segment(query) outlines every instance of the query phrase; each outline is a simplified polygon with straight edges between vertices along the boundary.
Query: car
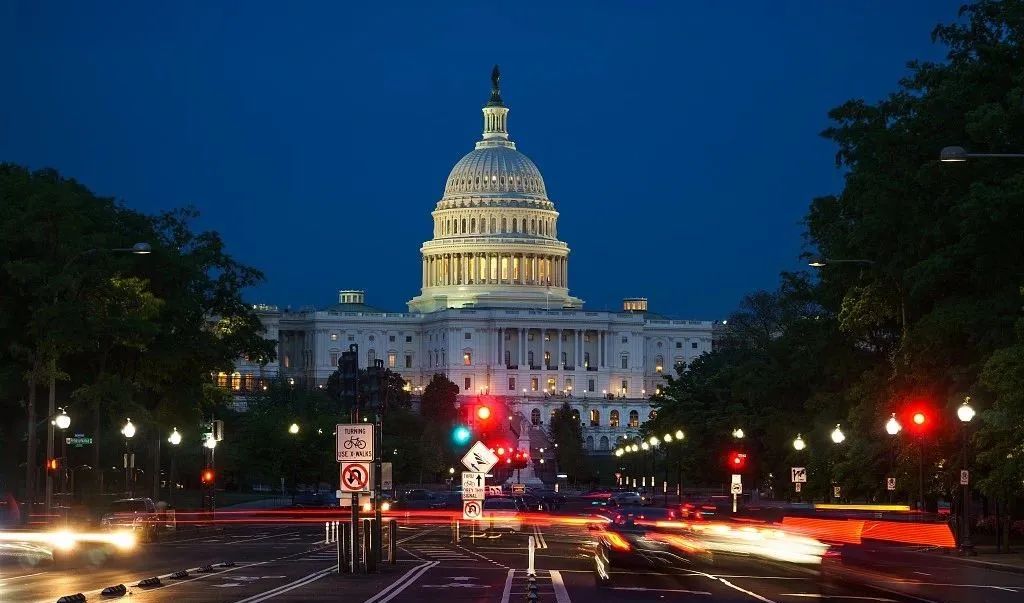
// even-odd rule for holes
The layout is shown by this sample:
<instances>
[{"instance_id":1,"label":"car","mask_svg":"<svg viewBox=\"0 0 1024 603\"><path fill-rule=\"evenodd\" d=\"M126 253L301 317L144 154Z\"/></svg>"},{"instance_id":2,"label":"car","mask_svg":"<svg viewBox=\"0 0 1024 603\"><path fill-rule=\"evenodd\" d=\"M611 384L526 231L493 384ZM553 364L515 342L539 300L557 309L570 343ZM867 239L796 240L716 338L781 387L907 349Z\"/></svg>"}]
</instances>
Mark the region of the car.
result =
<instances>
[{"instance_id":1,"label":"car","mask_svg":"<svg viewBox=\"0 0 1024 603\"><path fill-rule=\"evenodd\" d=\"M522 531L522 524L518 507L513 497L487 497L483 503L481 526L487 531L496 532L500 531L517 532Z\"/></svg>"},{"instance_id":2,"label":"car","mask_svg":"<svg viewBox=\"0 0 1024 603\"><path fill-rule=\"evenodd\" d=\"M643 504L643 499L639 493L635 491L627 491L623 492L618 492L611 494L611 499L619 506L639 506Z\"/></svg>"},{"instance_id":3,"label":"car","mask_svg":"<svg viewBox=\"0 0 1024 603\"><path fill-rule=\"evenodd\" d=\"M431 491L424 489L412 489L404 492L399 498L393 508L404 510L426 510L444 508L446 504L446 498L441 497Z\"/></svg>"},{"instance_id":4,"label":"car","mask_svg":"<svg viewBox=\"0 0 1024 603\"><path fill-rule=\"evenodd\" d=\"M527 489L527 494L534 496L543 500L548 506L550 510L554 511L560 509L567 501L566 497L562 494L553 490L545 489Z\"/></svg>"},{"instance_id":5,"label":"car","mask_svg":"<svg viewBox=\"0 0 1024 603\"><path fill-rule=\"evenodd\" d=\"M550 512L551 508L549 504L542 498L526 494L528 495L520 495L512 497L516 504L517 508L520 512Z\"/></svg>"},{"instance_id":6,"label":"car","mask_svg":"<svg viewBox=\"0 0 1024 603\"><path fill-rule=\"evenodd\" d=\"M158 536L159 517L154 502L149 498L129 498L116 500L111 503L107 513L102 516L100 523L102 529L106 531L132 531L140 541L147 542L155 541Z\"/></svg>"},{"instance_id":7,"label":"car","mask_svg":"<svg viewBox=\"0 0 1024 603\"><path fill-rule=\"evenodd\" d=\"M658 526L657 522L677 520L677 514L672 509L636 506L628 506L610 510L603 514L607 519L604 523L590 527L597 530L597 542L594 559L595 580L598 586L604 587L612 585L612 568L679 568L688 566L688 558L680 546L674 543L674 539L682 539L677 530L666 529ZM701 553L692 553L695 557Z\"/></svg>"}]
</instances>

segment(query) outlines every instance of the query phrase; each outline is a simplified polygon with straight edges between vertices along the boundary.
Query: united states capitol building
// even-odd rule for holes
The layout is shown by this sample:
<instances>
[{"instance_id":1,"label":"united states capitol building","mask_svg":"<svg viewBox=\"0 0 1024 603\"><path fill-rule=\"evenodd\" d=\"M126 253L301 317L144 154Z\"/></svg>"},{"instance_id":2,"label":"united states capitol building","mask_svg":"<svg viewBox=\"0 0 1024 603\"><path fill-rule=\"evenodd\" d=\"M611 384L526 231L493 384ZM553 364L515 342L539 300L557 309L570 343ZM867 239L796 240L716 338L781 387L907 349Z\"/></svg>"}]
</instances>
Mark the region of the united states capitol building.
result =
<instances>
[{"instance_id":1,"label":"united states capitol building","mask_svg":"<svg viewBox=\"0 0 1024 603\"><path fill-rule=\"evenodd\" d=\"M362 367L379 360L406 380L411 391L420 392L435 373L443 373L461 388L464 403L481 394L503 401L536 439L555 409L567 401L580 416L587 448L597 453L613 450L618 439L632 436L653 411L647 398L664 383L663 372L711 350L713 321L669 319L648 311L646 298L627 298L618 310L585 309L583 301L569 293L569 246L558 238L558 213L538 168L509 137L509 110L502 99L495 67L490 100L483 108L483 135L474 148L457 162L445 180L443 194L432 212L433 237L421 245L421 280L418 294L407 302L407 312L387 312L368 304L364 290L340 290L337 304L321 309L285 310L261 305L256 307L266 328L266 337L278 341L277 361L261 366L241 361L233 374L219 374L218 383L243 394L274 378L309 388L323 387L337 367L340 354L357 343Z\"/></svg>"}]
</instances>

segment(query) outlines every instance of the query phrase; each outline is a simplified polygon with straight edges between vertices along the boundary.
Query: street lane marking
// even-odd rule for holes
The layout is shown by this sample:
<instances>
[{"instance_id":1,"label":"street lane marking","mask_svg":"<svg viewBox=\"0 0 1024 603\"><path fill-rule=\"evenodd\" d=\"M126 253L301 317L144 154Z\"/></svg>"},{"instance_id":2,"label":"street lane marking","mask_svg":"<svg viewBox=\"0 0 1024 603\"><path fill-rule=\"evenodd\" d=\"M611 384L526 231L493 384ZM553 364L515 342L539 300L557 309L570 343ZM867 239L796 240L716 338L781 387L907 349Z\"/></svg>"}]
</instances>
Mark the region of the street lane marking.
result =
<instances>
[{"instance_id":1,"label":"street lane marking","mask_svg":"<svg viewBox=\"0 0 1024 603\"><path fill-rule=\"evenodd\" d=\"M513 579L514 573L515 575L515 570L509 568L506 580L504 586L502 597L500 603L509 603L509 598L510 598Z\"/></svg>"},{"instance_id":2,"label":"street lane marking","mask_svg":"<svg viewBox=\"0 0 1024 603\"><path fill-rule=\"evenodd\" d=\"M734 584L723 577L716 576L695 570L689 570L693 573L690 575L700 575L710 579L718 581L733 589L748 595L764 603L777 603L772 600Z\"/></svg>"},{"instance_id":3,"label":"street lane marking","mask_svg":"<svg viewBox=\"0 0 1024 603\"><path fill-rule=\"evenodd\" d=\"M811 598L818 598L863 600L876 601L886 603L898 603L896 600L887 598L866 596L842 595L826 595L815 593L780 593L779 596L785 596Z\"/></svg>"},{"instance_id":4,"label":"street lane marking","mask_svg":"<svg viewBox=\"0 0 1024 603\"><path fill-rule=\"evenodd\" d=\"M237 603L258 603L284 593L316 581L334 572L338 566L336 564L332 566L307 575L292 582L242 600Z\"/></svg>"},{"instance_id":5,"label":"street lane marking","mask_svg":"<svg viewBox=\"0 0 1024 603\"><path fill-rule=\"evenodd\" d=\"M680 593L710 596L712 593L705 591L699 591L683 589L655 588L639 587L611 587L611 590L631 591L642 592L663 592Z\"/></svg>"},{"instance_id":6,"label":"street lane marking","mask_svg":"<svg viewBox=\"0 0 1024 603\"><path fill-rule=\"evenodd\" d=\"M550 577L554 591L557 603L571 603L571 600L569 596L560 573L558 570L550 570Z\"/></svg>"},{"instance_id":7,"label":"street lane marking","mask_svg":"<svg viewBox=\"0 0 1024 603\"><path fill-rule=\"evenodd\" d=\"M401 576L401 577L386 588L366 601L365 603L386 603L399 594L418 579L423 573L440 563L436 561L430 561L414 567Z\"/></svg>"},{"instance_id":8,"label":"street lane marking","mask_svg":"<svg viewBox=\"0 0 1024 603\"><path fill-rule=\"evenodd\" d=\"M0 579L0 583L4 583L16 580L30 577L40 575L47 573L48 572L38 572L34 573L6 578Z\"/></svg>"}]
</instances>

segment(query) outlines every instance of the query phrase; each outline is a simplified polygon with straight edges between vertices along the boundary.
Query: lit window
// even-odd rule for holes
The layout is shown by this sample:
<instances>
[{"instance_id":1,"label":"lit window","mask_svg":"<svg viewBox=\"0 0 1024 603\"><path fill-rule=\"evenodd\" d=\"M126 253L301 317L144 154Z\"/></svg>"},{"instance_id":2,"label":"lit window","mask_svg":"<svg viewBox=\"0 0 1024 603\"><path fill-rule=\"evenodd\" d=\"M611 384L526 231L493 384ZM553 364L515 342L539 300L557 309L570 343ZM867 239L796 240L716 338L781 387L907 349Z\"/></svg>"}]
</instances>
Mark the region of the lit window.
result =
<instances>
[{"instance_id":1,"label":"lit window","mask_svg":"<svg viewBox=\"0 0 1024 603\"><path fill-rule=\"evenodd\" d=\"M337 341L338 339L338 334L336 333L331 333L330 336L330 340L333 341Z\"/></svg>"},{"instance_id":2,"label":"lit window","mask_svg":"<svg viewBox=\"0 0 1024 603\"><path fill-rule=\"evenodd\" d=\"M620 415L618 410L611 410L609 417L609 426L613 428L618 428L620 420Z\"/></svg>"},{"instance_id":3,"label":"lit window","mask_svg":"<svg viewBox=\"0 0 1024 603\"><path fill-rule=\"evenodd\" d=\"M655 358L655 373L663 373L664 360L663 356L659 355Z\"/></svg>"},{"instance_id":4,"label":"lit window","mask_svg":"<svg viewBox=\"0 0 1024 603\"><path fill-rule=\"evenodd\" d=\"M468 366L472 364L472 357L471 352L465 352L463 356L463 359L464 365Z\"/></svg>"},{"instance_id":5,"label":"lit window","mask_svg":"<svg viewBox=\"0 0 1024 603\"><path fill-rule=\"evenodd\" d=\"M471 389L471 378L467 376L464 380L464 391L470 391Z\"/></svg>"},{"instance_id":6,"label":"lit window","mask_svg":"<svg viewBox=\"0 0 1024 603\"><path fill-rule=\"evenodd\" d=\"M530 382L531 386L531 391L535 391L534 392L538 391L539 384L537 378L531 378Z\"/></svg>"},{"instance_id":7,"label":"lit window","mask_svg":"<svg viewBox=\"0 0 1024 603\"><path fill-rule=\"evenodd\" d=\"M390 352L387 355L387 366L390 368L395 368L397 361L397 357L396 353Z\"/></svg>"},{"instance_id":8,"label":"lit window","mask_svg":"<svg viewBox=\"0 0 1024 603\"><path fill-rule=\"evenodd\" d=\"M600 426L600 411L596 409L590 409L590 427L596 427Z\"/></svg>"},{"instance_id":9,"label":"lit window","mask_svg":"<svg viewBox=\"0 0 1024 603\"><path fill-rule=\"evenodd\" d=\"M554 378L549 378L547 381L547 390L552 393L555 389L556 384Z\"/></svg>"},{"instance_id":10,"label":"lit window","mask_svg":"<svg viewBox=\"0 0 1024 603\"><path fill-rule=\"evenodd\" d=\"M217 376L217 386L223 388L228 387L228 377L226 373L220 372Z\"/></svg>"},{"instance_id":11,"label":"lit window","mask_svg":"<svg viewBox=\"0 0 1024 603\"><path fill-rule=\"evenodd\" d=\"M639 415L638 411L634 410L629 412L629 427L634 428L639 427Z\"/></svg>"},{"instance_id":12,"label":"lit window","mask_svg":"<svg viewBox=\"0 0 1024 603\"><path fill-rule=\"evenodd\" d=\"M622 380L621 383L621 393L625 396L628 392L628 381L626 380Z\"/></svg>"}]
</instances>

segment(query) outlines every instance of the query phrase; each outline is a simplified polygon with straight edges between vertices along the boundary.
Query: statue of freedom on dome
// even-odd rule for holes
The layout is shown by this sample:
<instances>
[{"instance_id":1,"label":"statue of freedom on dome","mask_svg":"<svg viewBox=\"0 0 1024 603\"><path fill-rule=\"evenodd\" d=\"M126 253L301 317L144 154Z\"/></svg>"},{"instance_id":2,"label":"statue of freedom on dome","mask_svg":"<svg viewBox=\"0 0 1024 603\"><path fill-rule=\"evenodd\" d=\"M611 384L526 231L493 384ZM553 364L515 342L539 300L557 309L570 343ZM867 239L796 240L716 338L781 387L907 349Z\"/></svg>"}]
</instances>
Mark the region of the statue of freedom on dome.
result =
<instances>
[{"instance_id":1,"label":"statue of freedom on dome","mask_svg":"<svg viewBox=\"0 0 1024 603\"><path fill-rule=\"evenodd\" d=\"M492 88L492 93L487 106L503 106L503 102L500 95L500 75L501 77L499 66L496 64L492 70L491 76Z\"/></svg>"}]
</instances>

